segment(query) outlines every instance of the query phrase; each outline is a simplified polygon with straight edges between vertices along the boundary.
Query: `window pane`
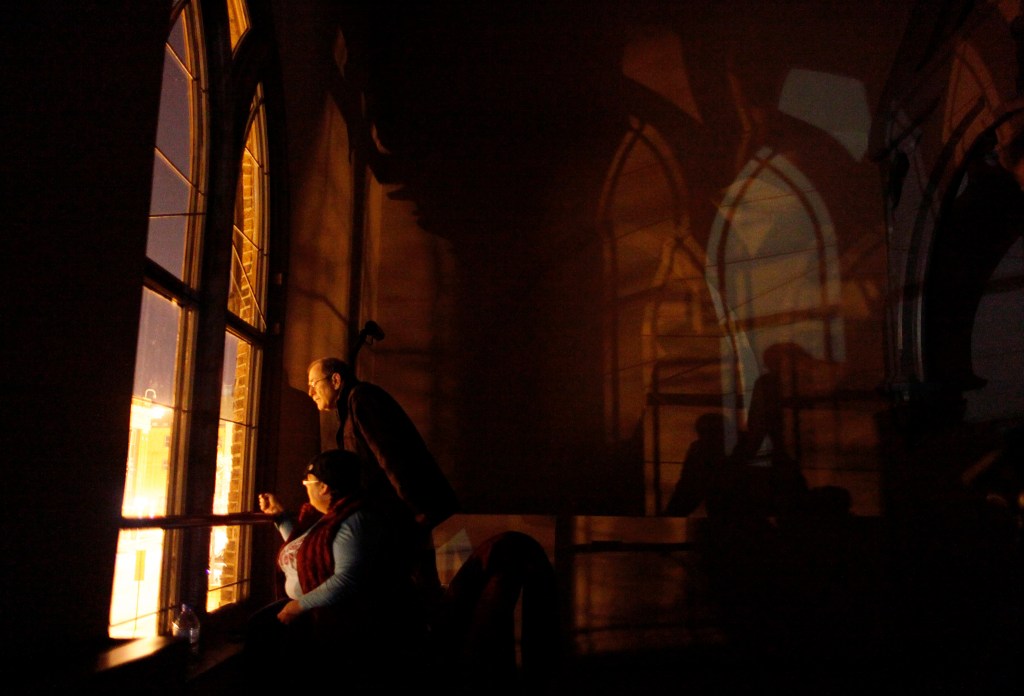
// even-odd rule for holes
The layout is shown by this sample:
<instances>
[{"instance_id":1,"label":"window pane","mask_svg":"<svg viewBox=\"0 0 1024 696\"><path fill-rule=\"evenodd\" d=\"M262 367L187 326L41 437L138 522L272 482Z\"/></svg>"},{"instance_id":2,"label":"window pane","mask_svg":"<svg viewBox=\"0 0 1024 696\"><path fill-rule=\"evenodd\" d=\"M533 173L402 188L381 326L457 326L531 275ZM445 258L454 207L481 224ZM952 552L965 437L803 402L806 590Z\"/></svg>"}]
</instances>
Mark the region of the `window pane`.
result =
<instances>
[{"instance_id":1,"label":"window pane","mask_svg":"<svg viewBox=\"0 0 1024 696\"><path fill-rule=\"evenodd\" d=\"M211 528L210 563L208 574L208 590L206 611L213 611L223 606L240 601L248 596L249 584L249 559L243 554L249 547L249 528L238 526L222 526Z\"/></svg>"},{"instance_id":2,"label":"window pane","mask_svg":"<svg viewBox=\"0 0 1024 696\"><path fill-rule=\"evenodd\" d=\"M143 289L143 295L137 348L133 394L135 398L171 407L176 406L175 392L176 366L179 350L179 335L183 311L179 306L148 289Z\"/></svg>"},{"instance_id":3,"label":"window pane","mask_svg":"<svg viewBox=\"0 0 1024 696\"><path fill-rule=\"evenodd\" d=\"M164 68L156 146L178 170L187 178L191 179L191 103L192 79L169 47L165 51Z\"/></svg>"},{"instance_id":4,"label":"window pane","mask_svg":"<svg viewBox=\"0 0 1024 696\"><path fill-rule=\"evenodd\" d=\"M167 514L169 477L176 436L176 374L177 356L184 316L181 307L145 288L143 293L130 422L130 434L124 493L121 514L126 517L154 517ZM161 529L122 530L119 537L111 599L109 635L116 638L158 635L159 629L164 533Z\"/></svg>"},{"instance_id":5,"label":"window pane","mask_svg":"<svg viewBox=\"0 0 1024 696\"><path fill-rule=\"evenodd\" d=\"M167 488L173 430L173 410L147 399L132 398L129 451L122 510L123 517L152 517L167 513Z\"/></svg>"},{"instance_id":6,"label":"window pane","mask_svg":"<svg viewBox=\"0 0 1024 696\"><path fill-rule=\"evenodd\" d=\"M194 278L186 271L191 260L190 250L197 248L203 223L203 211L205 207L205 200L201 192L195 190L175 171L168 164L158 153L155 158L147 246L147 256L179 279L195 285Z\"/></svg>"},{"instance_id":7,"label":"window pane","mask_svg":"<svg viewBox=\"0 0 1024 696\"><path fill-rule=\"evenodd\" d=\"M260 288L263 283L262 273L265 267L261 260L259 251L236 227L233 235L232 268L228 309L237 316L258 329L265 329L265 321L262 308L256 298L261 297Z\"/></svg>"},{"instance_id":8,"label":"window pane","mask_svg":"<svg viewBox=\"0 0 1024 696\"><path fill-rule=\"evenodd\" d=\"M228 332L225 338L223 378L221 396L216 479L212 513L223 514L242 511L252 496L248 488L253 466L255 437L254 416L257 406L258 385L255 380L260 370L260 353L253 345ZM248 560L244 552L248 547L247 538L241 529L234 528L214 528L211 535L207 610L211 610L242 598L247 587L248 573Z\"/></svg>"},{"instance_id":9,"label":"window pane","mask_svg":"<svg viewBox=\"0 0 1024 696\"><path fill-rule=\"evenodd\" d=\"M262 105L256 101L256 115L248 135L243 155L235 205L232 266L228 305L229 311L261 331L266 328L264 308L266 295L267 259L266 227L267 215L267 174L265 158L265 124Z\"/></svg>"},{"instance_id":10,"label":"window pane","mask_svg":"<svg viewBox=\"0 0 1024 696\"><path fill-rule=\"evenodd\" d=\"M173 273L181 280L185 257L185 248L188 217L183 215L173 215L165 217L150 217L148 226L147 245L147 257Z\"/></svg>"},{"instance_id":11,"label":"window pane","mask_svg":"<svg viewBox=\"0 0 1024 696\"><path fill-rule=\"evenodd\" d=\"M228 333L225 342L225 379L222 389L218 446L217 476L214 498L214 514L242 511L242 489L251 468L252 446L255 431L254 417L257 407L258 385L255 381L260 369L260 352L248 342Z\"/></svg>"},{"instance_id":12,"label":"window pane","mask_svg":"<svg viewBox=\"0 0 1024 696\"><path fill-rule=\"evenodd\" d=\"M151 216L174 214L184 214L188 212L191 200L191 185L158 153L155 158L154 164L150 211Z\"/></svg>"},{"instance_id":13,"label":"window pane","mask_svg":"<svg viewBox=\"0 0 1024 696\"><path fill-rule=\"evenodd\" d=\"M162 571L164 532L158 529L122 530L119 536L116 558L110 614L109 635L114 638L130 638L158 635L159 600Z\"/></svg>"},{"instance_id":14,"label":"window pane","mask_svg":"<svg viewBox=\"0 0 1024 696\"><path fill-rule=\"evenodd\" d=\"M189 60L186 48L186 39L185 26L188 19L187 11L183 11L174 25L167 40L167 45L174 54L183 65L189 66Z\"/></svg>"},{"instance_id":15,"label":"window pane","mask_svg":"<svg viewBox=\"0 0 1024 696\"><path fill-rule=\"evenodd\" d=\"M240 39L249 28L249 21L246 4L244 0L227 0L227 6L229 22L230 38L232 49L236 48Z\"/></svg>"},{"instance_id":16,"label":"window pane","mask_svg":"<svg viewBox=\"0 0 1024 696\"><path fill-rule=\"evenodd\" d=\"M189 269L191 248L196 247L202 220L196 216L190 225L185 217L168 223L161 221L162 216L201 215L205 204L201 187L201 159L196 148L206 140L202 137L203 115L202 94L193 62L196 51L188 38L199 30L191 8L186 7L176 21L165 47L164 68L154 164L150 211L151 220L146 255L178 278L194 284Z\"/></svg>"}]
</instances>

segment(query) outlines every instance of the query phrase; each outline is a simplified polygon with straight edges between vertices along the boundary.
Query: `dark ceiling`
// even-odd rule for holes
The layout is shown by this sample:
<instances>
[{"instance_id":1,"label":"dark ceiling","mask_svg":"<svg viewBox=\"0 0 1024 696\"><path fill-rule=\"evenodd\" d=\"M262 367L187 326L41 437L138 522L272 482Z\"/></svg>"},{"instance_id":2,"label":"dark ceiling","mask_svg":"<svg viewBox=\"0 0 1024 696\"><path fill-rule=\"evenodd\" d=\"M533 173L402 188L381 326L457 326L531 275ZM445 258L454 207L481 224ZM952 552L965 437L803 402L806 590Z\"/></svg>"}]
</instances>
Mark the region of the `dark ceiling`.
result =
<instances>
[{"instance_id":1,"label":"dark ceiling","mask_svg":"<svg viewBox=\"0 0 1024 696\"><path fill-rule=\"evenodd\" d=\"M392 196L415 201L420 225L436 234L453 238L486 227L531 227L543 213L543 191L565 158L580 142L594 143L594 135L624 117L608 111L606 94L622 75L616 63L620 54L616 3L478 3L436 2L411 4L387 0L380 2L339 4L339 22L348 50L344 89L348 91L346 116L359 132L354 134L377 177L383 182L403 184ZM358 93L365 95L365 107L359 105ZM504 209L517 219L501 216Z\"/></svg>"}]
</instances>

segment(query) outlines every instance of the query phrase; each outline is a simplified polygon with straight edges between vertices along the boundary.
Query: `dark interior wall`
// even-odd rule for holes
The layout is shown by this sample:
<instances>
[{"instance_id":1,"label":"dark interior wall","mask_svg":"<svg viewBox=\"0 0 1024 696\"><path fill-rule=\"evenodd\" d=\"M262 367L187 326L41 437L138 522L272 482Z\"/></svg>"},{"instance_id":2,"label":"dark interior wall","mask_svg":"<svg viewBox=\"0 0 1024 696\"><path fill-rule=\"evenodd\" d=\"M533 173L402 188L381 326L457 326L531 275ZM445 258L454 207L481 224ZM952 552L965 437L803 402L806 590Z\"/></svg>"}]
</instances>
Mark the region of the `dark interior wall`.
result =
<instances>
[{"instance_id":1,"label":"dark interior wall","mask_svg":"<svg viewBox=\"0 0 1024 696\"><path fill-rule=\"evenodd\" d=\"M2 495L3 537L2 615L5 658L36 647L99 641L106 638L110 590L127 453L129 414L164 40L168 26L169 2L47 3L19 6L3 22L3 177L5 189L3 247L4 302Z\"/></svg>"},{"instance_id":2,"label":"dark interior wall","mask_svg":"<svg viewBox=\"0 0 1024 696\"><path fill-rule=\"evenodd\" d=\"M1021 609L1020 487L1021 363L1020 216L1021 188L1012 176L1020 129L1004 119L1018 109L1022 75L1020 20L1004 7L961 2L927 3L918 3L883 98L892 113L877 122L876 144L884 151L891 222L889 267L903 276L894 289L890 376L904 399L880 420L886 452L883 485L888 535L889 624L893 642L913 641L937 668L930 677L945 688L991 693L1019 680ZM967 675L956 674L956 665L972 665ZM951 671L965 682L948 679Z\"/></svg>"},{"instance_id":3,"label":"dark interior wall","mask_svg":"<svg viewBox=\"0 0 1024 696\"><path fill-rule=\"evenodd\" d=\"M276 212L287 241L288 270L283 279L287 304L281 328L284 348L282 370L280 419L271 426L275 431L277 488L285 500L297 505L305 494L294 484L311 456L334 443L336 420L331 414L319 414L307 393L307 366L313 359L328 355L345 356L351 328L358 321L360 253L354 245L362 203L357 187L353 155L336 95L346 45L337 23L335 2L316 0L300 3L270 2L282 85L279 118L270 122L270 137L277 138L283 160L270 162L280 196L277 201L287 208Z\"/></svg>"},{"instance_id":4,"label":"dark interior wall","mask_svg":"<svg viewBox=\"0 0 1024 696\"><path fill-rule=\"evenodd\" d=\"M109 588L122 490L151 167L167 6L125 2L17 10L3 26L5 177L3 411L3 630L30 647L44 640L93 641L106 635ZM433 413L456 441L443 446L475 512L636 510L636 491L604 458L599 321L602 259L594 210L613 146L635 104L611 86L619 76L617 51L625 39L605 23L569 47L557 40L576 17L564 15L541 31L529 22L507 30L493 55L479 44L474 55L491 56L461 92L485 85L488 101L446 103L444 93L429 92L437 116L457 137L412 113L412 126L424 125L430 149L411 160L431 184L412 178L412 199L388 211L415 218L458 260L449 277L419 281L402 289L410 296L456 279L454 322L435 326L448 350L452 399L437 403L435 392L407 390L409 410ZM346 129L329 94L335 35L326 22L326 3L290 13L282 1L279 20L285 88L291 258L281 421L273 425L280 439L282 482L316 448L321 424L303 390L309 358L344 347L352 319L349 276L354 188ZM863 76L873 105L890 55L882 51L858 52L862 37L882 28L894 43L899 32L887 6L869 3L832 18L813 11L775 37L789 52L756 37L757 16L740 10L744 32L724 12L705 25L657 12L631 26L672 26L694 41L695 94L707 115L692 178L707 228L713 208L707 197L729 183L735 144L751 133L735 115L722 65L736 59L753 103L770 104L784 69L800 64ZM815 169L856 175L831 180L833 201L857 203L841 212L842 243L856 249L861 238L880 235L881 207L870 163L828 170L835 148L786 130ZM875 304L854 315L864 326L849 345L867 382L880 373L882 315ZM424 40L429 46L455 38L449 28ZM426 71L431 56L408 48ZM576 508L573 497L582 491L593 500ZM523 54L531 70L513 74ZM479 41L481 26L460 28ZM484 140L484 131L497 127L497 140ZM398 257L413 247L387 247ZM393 301L382 284L381 302ZM391 79L404 67L389 65ZM815 40L801 45L802 31Z\"/></svg>"},{"instance_id":5,"label":"dark interior wall","mask_svg":"<svg viewBox=\"0 0 1024 696\"><path fill-rule=\"evenodd\" d=\"M368 110L394 167L402 198L415 202L414 213L425 232L449 241L455 261L455 323L448 341L457 386L438 407L452 410L456 424L453 467L472 510L632 512L642 508L643 461L636 442L608 442L605 396L609 283L599 205L620 142L634 123L656 123L685 170L693 237L705 245L724 194L750 156L768 145L809 174L832 215L850 299L841 312L848 328L846 354L857 354L855 387L869 389L883 381L884 218L877 165L862 155L850 155L830 134L781 112L778 99L788 74L801 69L859 81L872 116L909 15L909 3L789 3L779 6L753 2L688 4L666 2L489 4L468 9L443 3L412 7L384 2L366 13L373 50L359 67L366 80ZM667 62L642 39L660 34L677 36L682 51L678 63ZM635 192L635 212L670 220L676 211L642 199L649 191ZM670 98L688 89L690 105ZM627 51L634 50L632 72L626 73ZM861 50L864 36L872 36L872 51Z\"/></svg>"},{"instance_id":6,"label":"dark interior wall","mask_svg":"<svg viewBox=\"0 0 1024 696\"><path fill-rule=\"evenodd\" d=\"M886 170L886 201L893 230L889 253L891 268L905 274L903 282L893 290L894 330L890 344L893 382L905 384L919 379L929 383L927 389L960 392L968 399L967 420L999 420L1020 412L1021 402L1013 385L1020 381L1008 374L1019 371L1019 343L1013 332L991 331L992 306L1000 306L998 313L1014 314L1015 295L993 271L1002 260L1004 270L1019 267L1007 249L1021 233L1015 208L1020 204L1020 188L1013 175L1020 130L1014 115L1020 108L1022 61L1020 21L1007 6L972 7L970 2L918 3L891 72L883 97L890 114L876 121L873 143ZM956 52L948 46L958 41Z\"/></svg>"}]
</instances>

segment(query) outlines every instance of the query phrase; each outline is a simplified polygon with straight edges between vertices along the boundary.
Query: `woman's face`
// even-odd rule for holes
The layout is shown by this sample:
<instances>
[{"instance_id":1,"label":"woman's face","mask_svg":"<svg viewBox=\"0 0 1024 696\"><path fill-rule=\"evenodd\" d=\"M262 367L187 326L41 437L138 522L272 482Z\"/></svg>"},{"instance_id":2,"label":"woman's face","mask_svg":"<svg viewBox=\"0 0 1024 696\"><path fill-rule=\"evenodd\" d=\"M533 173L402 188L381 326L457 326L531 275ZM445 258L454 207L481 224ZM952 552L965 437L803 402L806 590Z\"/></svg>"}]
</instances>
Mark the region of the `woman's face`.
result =
<instances>
[{"instance_id":1,"label":"woman's face","mask_svg":"<svg viewBox=\"0 0 1024 696\"><path fill-rule=\"evenodd\" d=\"M302 482L305 488L311 505L320 512L326 513L330 506L330 490L326 484L316 479L313 474L307 474L307 477Z\"/></svg>"}]
</instances>

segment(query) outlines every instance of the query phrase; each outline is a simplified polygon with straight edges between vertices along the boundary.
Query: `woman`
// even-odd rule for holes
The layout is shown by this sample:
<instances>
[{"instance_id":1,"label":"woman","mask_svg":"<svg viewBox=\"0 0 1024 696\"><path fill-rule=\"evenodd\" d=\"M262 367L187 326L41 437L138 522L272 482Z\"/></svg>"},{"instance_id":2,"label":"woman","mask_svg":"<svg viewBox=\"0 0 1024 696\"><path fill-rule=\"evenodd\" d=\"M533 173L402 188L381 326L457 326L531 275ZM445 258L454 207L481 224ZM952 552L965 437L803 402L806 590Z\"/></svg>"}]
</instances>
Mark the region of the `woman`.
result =
<instances>
[{"instance_id":1,"label":"woman","mask_svg":"<svg viewBox=\"0 0 1024 696\"><path fill-rule=\"evenodd\" d=\"M378 512L364 501L360 485L360 462L357 454L341 450L330 450L311 458L302 482L308 498L296 517L287 512L272 492L258 495L261 512L271 516L284 541L277 560L284 577L285 598L263 609L251 618L247 640L250 672L264 686L276 676L265 673L267 666L292 663L300 665L299 675L290 669L283 682L294 686L297 676L338 684L340 680L351 686L378 684L386 675L396 673L394 660L412 660L418 657L422 623L413 603L411 581L397 560Z\"/></svg>"}]
</instances>

